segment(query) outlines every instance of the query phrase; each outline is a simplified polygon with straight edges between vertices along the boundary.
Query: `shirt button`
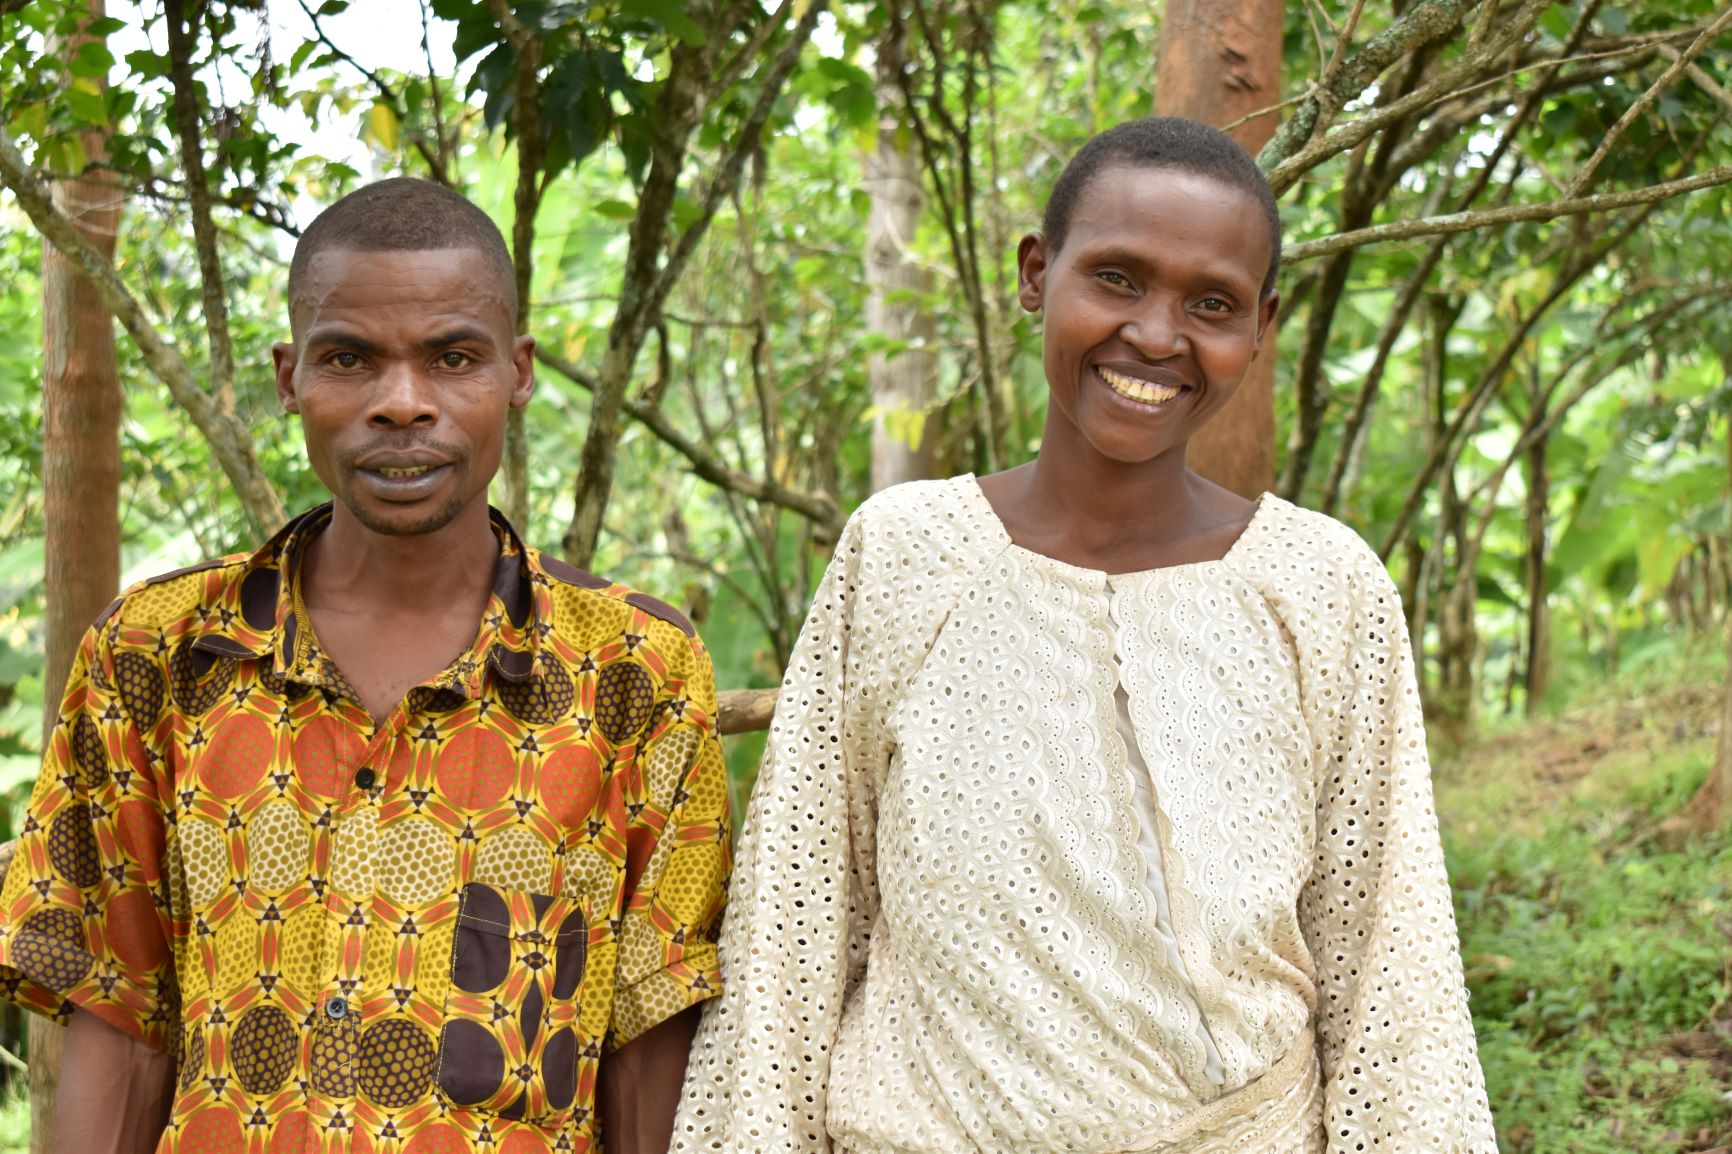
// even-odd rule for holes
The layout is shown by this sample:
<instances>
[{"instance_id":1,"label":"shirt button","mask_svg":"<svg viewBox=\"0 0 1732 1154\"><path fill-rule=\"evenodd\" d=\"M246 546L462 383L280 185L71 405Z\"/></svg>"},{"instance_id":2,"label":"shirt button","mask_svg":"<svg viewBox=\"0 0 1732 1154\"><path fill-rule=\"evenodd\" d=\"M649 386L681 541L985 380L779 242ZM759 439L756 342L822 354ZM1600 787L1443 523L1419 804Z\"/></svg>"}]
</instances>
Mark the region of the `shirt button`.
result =
<instances>
[{"instance_id":1,"label":"shirt button","mask_svg":"<svg viewBox=\"0 0 1732 1154\"><path fill-rule=\"evenodd\" d=\"M355 775L355 783L359 788L364 790L371 789L375 782L376 778L375 772L370 767L362 767Z\"/></svg>"},{"instance_id":2,"label":"shirt button","mask_svg":"<svg viewBox=\"0 0 1732 1154\"><path fill-rule=\"evenodd\" d=\"M346 999L340 996L333 996L326 1002L325 1012L328 1017L334 1020L344 1018L348 1011L348 1005Z\"/></svg>"}]
</instances>

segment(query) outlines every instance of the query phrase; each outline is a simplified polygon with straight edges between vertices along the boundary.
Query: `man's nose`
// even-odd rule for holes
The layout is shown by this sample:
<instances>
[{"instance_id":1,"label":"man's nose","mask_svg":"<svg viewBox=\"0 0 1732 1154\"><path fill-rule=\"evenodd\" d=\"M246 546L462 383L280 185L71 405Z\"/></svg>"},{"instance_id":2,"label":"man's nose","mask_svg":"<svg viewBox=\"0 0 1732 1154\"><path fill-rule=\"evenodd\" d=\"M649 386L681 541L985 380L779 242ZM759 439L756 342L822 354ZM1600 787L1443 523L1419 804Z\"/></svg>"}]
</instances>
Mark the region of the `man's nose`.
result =
<instances>
[{"instance_id":1,"label":"man's nose","mask_svg":"<svg viewBox=\"0 0 1732 1154\"><path fill-rule=\"evenodd\" d=\"M408 427L435 423L439 415L437 391L433 382L413 365L399 361L390 364L377 378L368 417L369 423L377 427Z\"/></svg>"},{"instance_id":2,"label":"man's nose","mask_svg":"<svg viewBox=\"0 0 1732 1154\"><path fill-rule=\"evenodd\" d=\"M1141 355L1150 360L1158 360L1188 352L1190 343L1186 323L1188 319L1183 300L1176 295L1157 293L1143 298L1121 326L1120 337Z\"/></svg>"}]
</instances>

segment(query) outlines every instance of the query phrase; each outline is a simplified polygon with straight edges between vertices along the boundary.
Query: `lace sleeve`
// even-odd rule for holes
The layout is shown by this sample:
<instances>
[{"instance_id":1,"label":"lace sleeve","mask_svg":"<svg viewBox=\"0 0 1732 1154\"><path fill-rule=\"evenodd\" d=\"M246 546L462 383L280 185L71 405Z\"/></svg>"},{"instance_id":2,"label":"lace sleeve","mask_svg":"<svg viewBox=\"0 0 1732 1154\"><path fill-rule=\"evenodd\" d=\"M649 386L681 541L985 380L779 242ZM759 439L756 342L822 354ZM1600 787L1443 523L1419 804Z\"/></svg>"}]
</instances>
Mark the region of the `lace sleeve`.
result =
<instances>
[{"instance_id":1,"label":"lace sleeve","mask_svg":"<svg viewBox=\"0 0 1732 1154\"><path fill-rule=\"evenodd\" d=\"M1377 557L1355 539L1339 592L1321 597L1314 638L1305 687L1317 776L1317 842L1314 872L1301 897L1300 914L1318 972L1317 1029L1325 1092L1326 1133L1329 1153L1495 1154L1496 1147L1462 974L1456 930L1435 815L1419 695L1399 597Z\"/></svg>"},{"instance_id":2,"label":"lace sleeve","mask_svg":"<svg viewBox=\"0 0 1732 1154\"><path fill-rule=\"evenodd\" d=\"M875 841L869 770L887 757L860 638L853 633L862 537L858 514L844 531L788 666L736 861L720 948L724 990L708 1008L693 1048L671 1150L753 1153L829 1151L825 1119L830 1054L846 996L863 970L877 896L872 852Z\"/></svg>"}]
</instances>

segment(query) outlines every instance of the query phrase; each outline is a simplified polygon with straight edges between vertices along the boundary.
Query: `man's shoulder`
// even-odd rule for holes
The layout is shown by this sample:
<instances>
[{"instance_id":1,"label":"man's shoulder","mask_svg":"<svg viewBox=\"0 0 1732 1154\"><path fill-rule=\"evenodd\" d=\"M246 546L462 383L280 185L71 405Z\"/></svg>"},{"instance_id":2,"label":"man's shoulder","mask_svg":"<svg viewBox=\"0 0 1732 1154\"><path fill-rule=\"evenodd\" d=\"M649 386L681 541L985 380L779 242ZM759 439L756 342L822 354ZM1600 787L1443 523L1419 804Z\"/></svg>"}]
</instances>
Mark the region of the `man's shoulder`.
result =
<instances>
[{"instance_id":1,"label":"man's shoulder","mask_svg":"<svg viewBox=\"0 0 1732 1154\"><path fill-rule=\"evenodd\" d=\"M557 616L560 608L567 607L581 613L586 609L628 615L635 609L695 640L697 636L694 626L684 614L666 602L634 588L584 570L531 547L530 553L534 563L548 578Z\"/></svg>"},{"instance_id":2,"label":"man's shoulder","mask_svg":"<svg viewBox=\"0 0 1732 1154\"><path fill-rule=\"evenodd\" d=\"M189 618L200 619L219 598L224 588L245 570L256 554L236 553L207 560L140 580L127 587L103 612L92 625L99 630L111 624L162 631L169 630L175 623Z\"/></svg>"}]
</instances>

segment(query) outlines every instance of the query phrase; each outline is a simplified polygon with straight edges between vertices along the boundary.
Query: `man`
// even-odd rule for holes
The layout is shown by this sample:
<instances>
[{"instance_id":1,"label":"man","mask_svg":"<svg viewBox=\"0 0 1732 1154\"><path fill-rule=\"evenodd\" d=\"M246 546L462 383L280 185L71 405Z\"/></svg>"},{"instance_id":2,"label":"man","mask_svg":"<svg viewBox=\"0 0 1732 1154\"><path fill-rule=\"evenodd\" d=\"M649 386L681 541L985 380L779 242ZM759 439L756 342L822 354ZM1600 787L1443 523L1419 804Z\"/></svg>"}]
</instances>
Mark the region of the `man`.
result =
<instances>
[{"instance_id":1,"label":"man","mask_svg":"<svg viewBox=\"0 0 1732 1154\"><path fill-rule=\"evenodd\" d=\"M584 1151L665 1151L698 1004L719 991L714 942L727 868L728 821L710 661L685 619L666 605L538 554L486 502L511 410L533 391L533 340L517 336L513 271L498 229L463 197L428 182L390 179L343 198L300 238L290 273L291 342L273 348L279 398L301 419L311 466L337 500L294 519L266 547L135 585L94 624L78 655L0 903L0 995L69 1023L56 1122L59 1148L70 1151Z\"/></svg>"}]
</instances>

